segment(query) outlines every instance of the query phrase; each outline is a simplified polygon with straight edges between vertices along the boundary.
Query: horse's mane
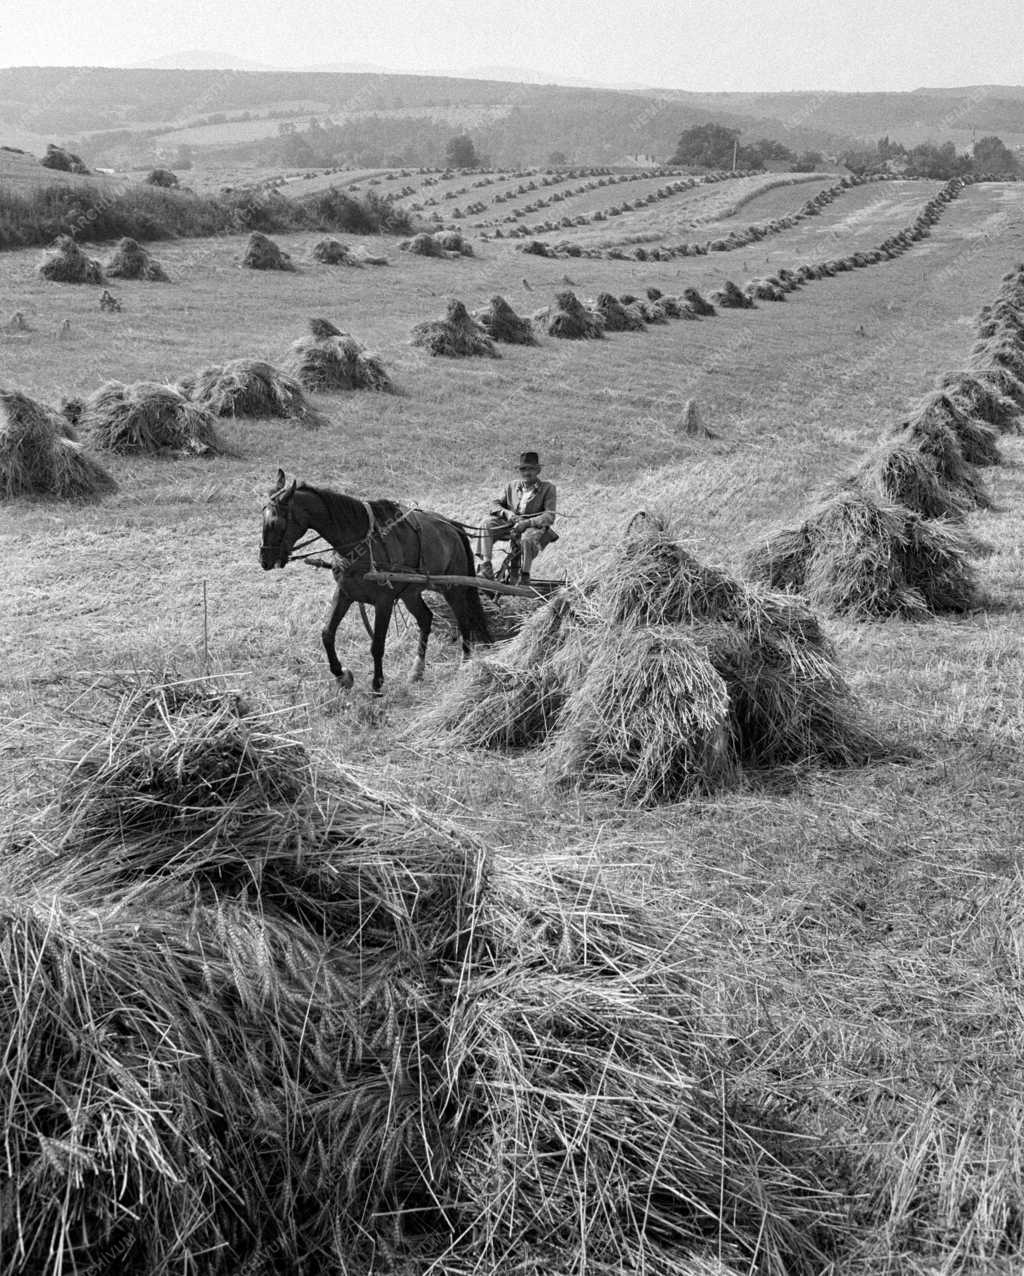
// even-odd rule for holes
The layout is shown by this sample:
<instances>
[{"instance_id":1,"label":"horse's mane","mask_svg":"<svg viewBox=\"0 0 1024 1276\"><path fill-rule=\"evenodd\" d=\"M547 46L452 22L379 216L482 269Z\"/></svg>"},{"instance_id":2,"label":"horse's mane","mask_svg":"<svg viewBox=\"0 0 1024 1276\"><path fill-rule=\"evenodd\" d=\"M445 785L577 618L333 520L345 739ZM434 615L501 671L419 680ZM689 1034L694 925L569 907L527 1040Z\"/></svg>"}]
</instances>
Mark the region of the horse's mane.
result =
<instances>
[{"instance_id":1,"label":"horse's mane","mask_svg":"<svg viewBox=\"0 0 1024 1276\"><path fill-rule=\"evenodd\" d=\"M373 513L375 520L379 523L390 523L400 518L405 511L405 507L393 500L385 498L380 498L367 501ZM352 496L346 493L342 493L330 488L317 486L306 482L300 482L297 486L298 490L304 490L312 492L321 498L339 498L350 501L362 509L362 498Z\"/></svg>"}]
</instances>

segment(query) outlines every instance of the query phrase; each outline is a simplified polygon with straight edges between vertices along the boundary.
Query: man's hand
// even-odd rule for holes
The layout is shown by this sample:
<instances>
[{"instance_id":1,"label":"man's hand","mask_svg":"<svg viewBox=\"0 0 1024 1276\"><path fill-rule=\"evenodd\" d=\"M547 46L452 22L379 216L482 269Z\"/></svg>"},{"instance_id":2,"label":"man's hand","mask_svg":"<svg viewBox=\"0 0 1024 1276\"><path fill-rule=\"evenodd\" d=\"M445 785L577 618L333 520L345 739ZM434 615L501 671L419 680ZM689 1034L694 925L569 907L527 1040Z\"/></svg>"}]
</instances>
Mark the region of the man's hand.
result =
<instances>
[{"instance_id":1,"label":"man's hand","mask_svg":"<svg viewBox=\"0 0 1024 1276\"><path fill-rule=\"evenodd\" d=\"M513 529L517 534L521 534L530 528L531 524L527 519L519 518L513 524Z\"/></svg>"}]
</instances>

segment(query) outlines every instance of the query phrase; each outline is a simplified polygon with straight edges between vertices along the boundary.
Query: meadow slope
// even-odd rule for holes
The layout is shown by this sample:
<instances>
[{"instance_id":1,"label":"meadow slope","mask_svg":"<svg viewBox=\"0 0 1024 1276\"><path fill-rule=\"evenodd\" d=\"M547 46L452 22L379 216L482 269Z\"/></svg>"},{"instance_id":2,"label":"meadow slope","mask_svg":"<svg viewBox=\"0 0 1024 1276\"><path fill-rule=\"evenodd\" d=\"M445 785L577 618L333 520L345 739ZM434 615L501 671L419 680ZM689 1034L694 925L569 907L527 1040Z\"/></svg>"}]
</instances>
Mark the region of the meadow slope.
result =
<instances>
[{"instance_id":1,"label":"meadow slope","mask_svg":"<svg viewBox=\"0 0 1024 1276\"><path fill-rule=\"evenodd\" d=\"M768 1085L784 1114L820 1137L851 1189L850 1243L836 1274L1017 1273L1024 1254L1024 1092L1020 1064L1024 971L1020 806L1024 795L1024 651L1024 445L1005 440L1006 465L992 475L996 506L970 523L995 549L981 567L987 603L971 614L921 623L828 623L844 668L873 721L893 743L893 759L861 770L774 773L723 796L642 812L544 790L533 758L438 752L405 733L411 717L457 667L454 649L435 639L421 688L404 683L415 642L408 626L392 635L384 700L369 699L367 641L355 617L343 628L338 648L358 673L355 692L338 693L325 671L317 633L330 579L299 565L265 575L257 563L261 504L276 469L366 496L387 495L470 519L486 509L520 447L536 446L560 491L562 540L542 558L544 573L574 576L611 546L636 507L668 508L701 558L730 567L770 524L794 518L818 489L846 472L938 376L965 364L978 311L1024 254L1024 187L994 183L967 187L924 241L898 259L809 284L782 303L580 343L543 338L538 349L505 347L500 360L434 360L408 345L409 328L457 296L472 309L500 292L522 313L546 304L568 277L579 294L711 287L873 245L909 221L937 187L913 181L852 189L819 217L744 251L672 262L535 259L498 240L457 261L408 258L386 239L387 268L335 269L311 261L312 234L279 237L300 268L281 276L239 270L240 239L177 241L155 246L171 284L119 283L123 314L100 314L95 288L49 285L35 275L35 251L0 256L0 313L23 310L33 331L0 335L0 381L49 401L90 392L103 378L173 380L207 364L245 355L279 362L310 316L324 315L381 354L401 393L316 397L333 424L314 433L285 422L235 421L223 428L238 457L181 461L112 459L121 493L92 508L17 501L0 509L5 619L1 684L6 813L15 818L47 793L64 714L89 706L91 681L108 670L222 671L272 703L317 746L480 832L496 851L596 864L676 913L703 970L706 1010L724 1034L746 1044L746 1066L734 1083ZM697 441L679 430L684 401L694 398L717 438ZM796 208L812 187L794 187L763 207ZM742 226L767 214L754 201L738 214Z\"/></svg>"}]
</instances>

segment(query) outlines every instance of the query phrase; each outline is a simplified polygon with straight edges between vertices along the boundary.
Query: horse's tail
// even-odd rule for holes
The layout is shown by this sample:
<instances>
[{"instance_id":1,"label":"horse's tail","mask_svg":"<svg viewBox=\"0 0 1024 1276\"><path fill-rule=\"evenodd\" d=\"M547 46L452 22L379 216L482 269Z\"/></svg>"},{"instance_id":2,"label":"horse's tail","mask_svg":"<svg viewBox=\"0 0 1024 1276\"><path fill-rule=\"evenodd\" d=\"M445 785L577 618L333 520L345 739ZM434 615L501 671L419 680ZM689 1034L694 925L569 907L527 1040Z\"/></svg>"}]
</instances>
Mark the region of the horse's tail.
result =
<instances>
[{"instance_id":1,"label":"horse's tail","mask_svg":"<svg viewBox=\"0 0 1024 1276\"><path fill-rule=\"evenodd\" d=\"M493 642L486 615L482 606L478 588L467 586L464 590L468 631L464 636L471 642L478 642L489 644ZM464 549L466 564L466 576L476 576L474 556L468 534L461 528L456 528Z\"/></svg>"}]
</instances>

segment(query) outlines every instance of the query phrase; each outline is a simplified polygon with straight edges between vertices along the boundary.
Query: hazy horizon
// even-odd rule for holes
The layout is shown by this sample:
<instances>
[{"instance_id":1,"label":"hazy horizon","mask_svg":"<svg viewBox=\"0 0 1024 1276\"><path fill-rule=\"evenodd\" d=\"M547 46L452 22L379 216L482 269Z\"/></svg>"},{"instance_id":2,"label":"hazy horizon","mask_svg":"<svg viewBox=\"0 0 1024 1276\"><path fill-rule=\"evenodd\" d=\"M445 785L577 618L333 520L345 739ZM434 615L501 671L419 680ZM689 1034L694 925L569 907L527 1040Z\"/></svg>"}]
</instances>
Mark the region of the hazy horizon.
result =
<instances>
[{"instance_id":1,"label":"hazy horizon","mask_svg":"<svg viewBox=\"0 0 1024 1276\"><path fill-rule=\"evenodd\" d=\"M0 15L0 42L5 66L139 66L188 54L225 55L256 70L303 70L360 65L375 73L473 75L483 70L548 82L719 92L873 92L1021 84L1023 68L1008 33L1019 27L1019 4L993 0L980 24L975 6L954 0L937 9L918 0L866 0L855 10L841 0L753 0L744 7L719 0L695 0L683 11L667 0L643 0L628 9L609 0L564 0L523 9L507 22L496 22L493 9L468 0L451 0L446 9L417 10L395 0L378 0L369 23L361 11L314 0L253 0L243 9L215 0L188 17L185 38L181 11L163 11L135 0L55 0L44 23L26 9Z\"/></svg>"}]
</instances>

